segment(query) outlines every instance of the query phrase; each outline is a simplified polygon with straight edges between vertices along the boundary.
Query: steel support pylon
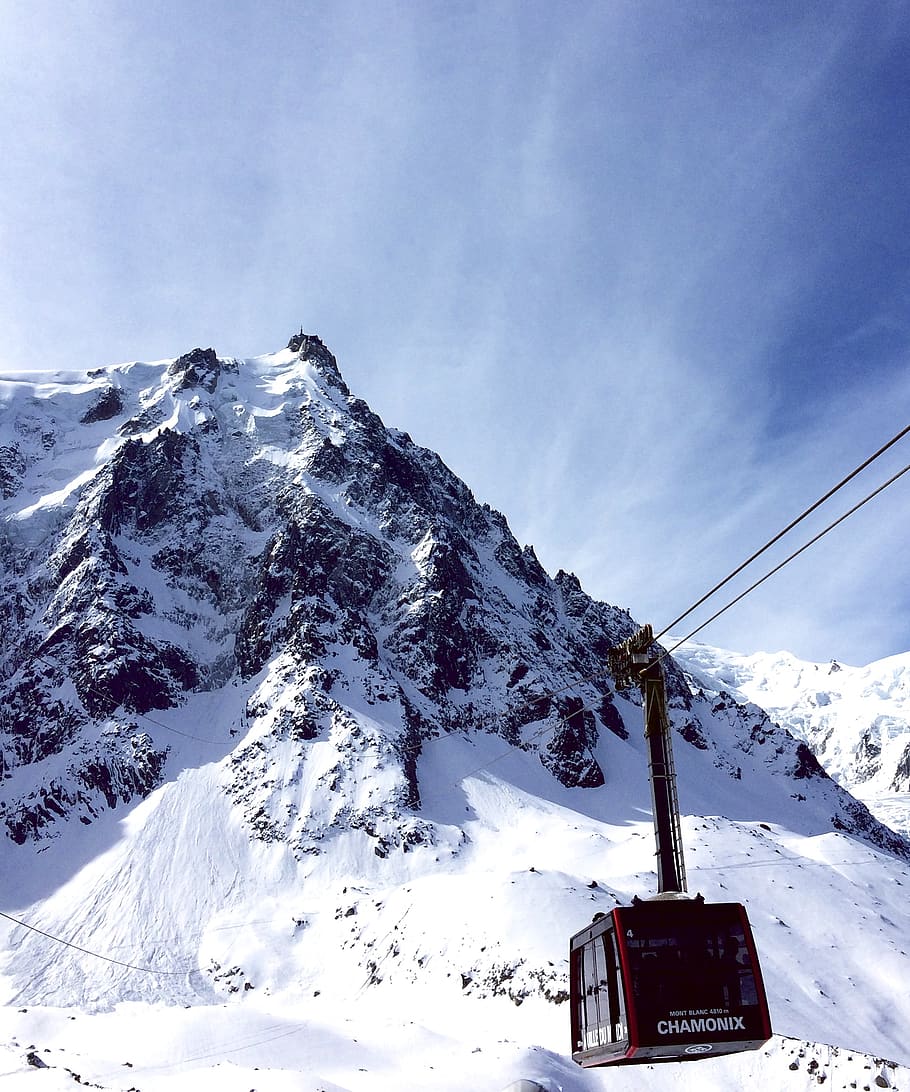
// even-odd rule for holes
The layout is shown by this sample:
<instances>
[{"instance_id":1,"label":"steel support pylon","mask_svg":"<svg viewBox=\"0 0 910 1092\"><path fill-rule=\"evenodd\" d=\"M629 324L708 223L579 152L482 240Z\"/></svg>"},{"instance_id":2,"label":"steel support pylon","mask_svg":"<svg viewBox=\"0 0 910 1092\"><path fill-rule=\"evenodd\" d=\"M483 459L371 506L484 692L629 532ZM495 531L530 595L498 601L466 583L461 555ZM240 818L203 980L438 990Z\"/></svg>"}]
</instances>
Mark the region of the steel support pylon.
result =
<instances>
[{"instance_id":1,"label":"steel support pylon","mask_svg":"<svg viewBox=\"0 0 910 1092\"><path fill-rule=\"evenodd\" d=\"M638 633L610 652L610 668L619 689L639 685L642 695L645 737L648 743L649 767L657 857L658 893L683 893L687 891L680 818L670 725L667 711L665 681L659 652L653 641L653 632L650 626L645 626Z\"/></svg>"}]
</instances>

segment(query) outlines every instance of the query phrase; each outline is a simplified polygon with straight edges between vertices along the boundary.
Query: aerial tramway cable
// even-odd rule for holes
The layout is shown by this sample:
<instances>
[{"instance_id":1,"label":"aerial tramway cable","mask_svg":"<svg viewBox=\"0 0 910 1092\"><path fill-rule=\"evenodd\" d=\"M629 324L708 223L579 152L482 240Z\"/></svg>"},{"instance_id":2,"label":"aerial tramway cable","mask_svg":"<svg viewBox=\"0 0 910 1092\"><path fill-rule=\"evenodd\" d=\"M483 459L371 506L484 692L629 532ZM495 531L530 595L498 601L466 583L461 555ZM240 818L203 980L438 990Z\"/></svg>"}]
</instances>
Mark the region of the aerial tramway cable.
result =
<instances>
[{"instance_id":1,"label":"aerial tramway cable","mask_svg":"<svg viewBox=\"0 0 910 1092\"><path fill-rule=\"evenodd\" d=\"M741 572L749 565L812 513L907 434L910 430L910 424L897 434L796 518L685 611L655 635L655 640L659 640Z\"/></svg>"},{"instance_id":2,"label":"aerial tramway cable","mask_svg":"<svg viewBox=\"0 0 910 1092\"><path fill-rule=\"evenodd\" d=\"M757 588L786 565L804 552L871 500L873 499L910 470L910 464L908 464L816 535L741 593L662 654L661 659L665 658ZM676 621L685 617L709 596L705 596ZM737 570L738 573L745 566L747 562ZM661 632L666 633L670 626Z\"/></svg>"},{"instance_id":3,"label":"aerial tramway cable","mask_svg":"<svg viewBox=\"0 0 910 1092\"><path fill-rule=\"evenodd\" d=\"M72 948L84 954L128 969L142 972L168 976L183 976L198 970L198 967L189 967L175 971L170 971L136 965L119 960L88 949L32 925L0 910L0 916L16 925L24 928L62 945Z\"/></svg>"}]
</instances>

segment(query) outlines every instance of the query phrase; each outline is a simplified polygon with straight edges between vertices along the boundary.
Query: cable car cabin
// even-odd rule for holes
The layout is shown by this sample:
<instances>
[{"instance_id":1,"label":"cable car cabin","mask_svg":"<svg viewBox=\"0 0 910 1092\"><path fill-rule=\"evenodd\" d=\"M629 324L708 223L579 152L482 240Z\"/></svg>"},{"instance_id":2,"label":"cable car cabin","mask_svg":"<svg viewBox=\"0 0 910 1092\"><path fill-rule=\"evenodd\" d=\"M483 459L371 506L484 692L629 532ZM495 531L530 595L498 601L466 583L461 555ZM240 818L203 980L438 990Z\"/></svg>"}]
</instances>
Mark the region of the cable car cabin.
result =
<instances>
[{"instance_id":1,"label":"cable car cabin","mask_svg":"<svg viewBox=\"0 0 910 1092\"><path fill-rule=\"evenodd\" d=\"M707 904L701 898L637 902L632 906L615 909L576 934L570 942L570 990L573 1060L584 1067L645 1061L678 1060L757 1049L771 1036L768 1008L754 943L744 906L735 903Z\"/></svg>"}]
</instances>

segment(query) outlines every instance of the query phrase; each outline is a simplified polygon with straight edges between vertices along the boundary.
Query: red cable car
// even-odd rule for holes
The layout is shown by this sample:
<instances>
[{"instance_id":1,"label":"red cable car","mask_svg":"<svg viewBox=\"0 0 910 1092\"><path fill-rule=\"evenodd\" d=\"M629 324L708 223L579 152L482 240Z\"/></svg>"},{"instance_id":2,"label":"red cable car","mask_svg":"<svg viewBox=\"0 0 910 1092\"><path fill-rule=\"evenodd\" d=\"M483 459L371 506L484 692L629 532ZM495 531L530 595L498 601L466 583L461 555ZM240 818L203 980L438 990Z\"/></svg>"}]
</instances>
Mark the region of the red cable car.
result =
<instances>
[{"instance_id":1,"label":"red cable car","mask_svg":"<svg viewBox=\"0 0 910 1092\"><path fill-rule=\"evenodd\" d=\"M572 937L570 952L570 983L573 1059L584 1067L622 1062L689 1058L758 1049L771 1035L766 998L751 931L743 905L732 903L708 904L698 898L668 901L644 901L612 911Z\"/></svg>"},{"instance_id":2,"label":"red cable car","mask_svg":"<svg viewBox=\"0 0 910 1092\"><path fill-rule=\"evenodd\" d=\"M653 638L648 626L611 653L611 668L621 688L636 680L642 688L657 850L659 896L652 900L639 900L597 918L570 940L570 999L573 1060L585 1067L624 1063L681 1060L758 1049L771 1035L769 1012L756 950L745 908L737 903L707 904L701 896L687 896L675 775L660 658L650 654Z\"/></svg>"}]
</instances>

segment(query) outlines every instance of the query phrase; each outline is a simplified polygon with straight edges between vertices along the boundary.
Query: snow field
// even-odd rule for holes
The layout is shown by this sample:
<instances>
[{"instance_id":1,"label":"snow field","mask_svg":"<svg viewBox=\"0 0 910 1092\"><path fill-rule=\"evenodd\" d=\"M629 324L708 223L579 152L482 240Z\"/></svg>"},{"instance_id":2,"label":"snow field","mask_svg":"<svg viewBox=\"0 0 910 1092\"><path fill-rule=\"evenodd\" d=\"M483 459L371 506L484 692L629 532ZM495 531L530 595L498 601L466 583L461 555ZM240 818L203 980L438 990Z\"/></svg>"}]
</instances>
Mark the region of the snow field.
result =
<instances>
[{"instance_id":1,"label":"snow field","mask_svg":"<svg viewBox=\"0 0 910 1092\"><path fill-rule=\"evenodd\" d=\"M442 1028L401 999L399 1009L364 1005L303 1016L293 1009L279 1015L246 1005L182 1008L140 1003L122 1003L111 1013L74 1017L65 1009L4 1013L0 1019L0 1077L6 1087L72 1092L76 1073L83 1084L119 1092L137 1088L145 1092L356 1092L462 1092L463 1088L498 1091L521 1079L534 1080L548 1092L600 1092L607 1087L624 1092L663 1089L690 1092L727 1092L759 1085L768 1092L808 1092L821 1086L834 1090L891 1088L903 1092L910 1088L910 1070L881 1059L835 1047L776 1036L760 1051L687 1063L583 1071L562 1054L540 1046L528 1046L507 1005L473 1004L474 1014L451 1009ZM25 1059L36 1055L48 1068L36 1069Z\"/></svg>"},{"instance_id":2,"label":"snow field","mask_svg":"<svg viewBox=\"0 0 910 1092\"><path fill-rule=\"evenodd\" d=\"M175 978L134 973L8 930L6 1020L24 1006L39 1022L27 1037L38 1042L46 1005L66 1003L53 1026L68 1033L44 1044L114 1067L123 1061L77 1046L69 1014L120 1044L131 1042L125 1030L101 1031L137 1011L136 1026L162 1024L160 1052L135 1050L146 1069L140 1088L180 1087L178 1073L210 1074L225 1089L248 1078L245 1051L253 1051L275 1080L246 1087L282 1088L284 1067L319 1074L313 1088L455 1088L460 1086L437 1068L447 1056L458 1074L477 1073L478 1087L497 1088L520 1076L556 1080L563 1090L602 1088L603 1074L581 1072L567 1060L567 1008L524 991L545 984L555 992L565 971L567 938L599 911L652 889L653 837L648 820L607 823L568 806L573 797L595 804L598 794L551 789L560 802L537 796L529 788L549 776L518 751L459 781L460 770L503 754L500 738L446 738L426 756L448 774L423 781L436 786L425 806L441 825L439 843L380 861L359 831L339 835L328 852L299 867L282 846L251 843L217 788L217 766L189 770L128 814L118 843L81 869L28 920L98 951L142 965L199 968ZM828 1041L906 1061L910 1012L902 983L907 972L905 865L841 834L808 837L768 824L689 815L684 822L691 888L711 899L744 899L759 945L775 1031L803 1040ZM711 1067L759 1065L745 1057L697 1066L702 1081ZM599 811L627 811L632 799L603 802ZM625 1087L645 1087L630 1069L622 1071ZM27 982L14 969L24 956L30 962ZM802 1087L788 1068L781 1088ZM527 1069L530 1044L539 1068Z\"/></svg>"}]
</instances>

